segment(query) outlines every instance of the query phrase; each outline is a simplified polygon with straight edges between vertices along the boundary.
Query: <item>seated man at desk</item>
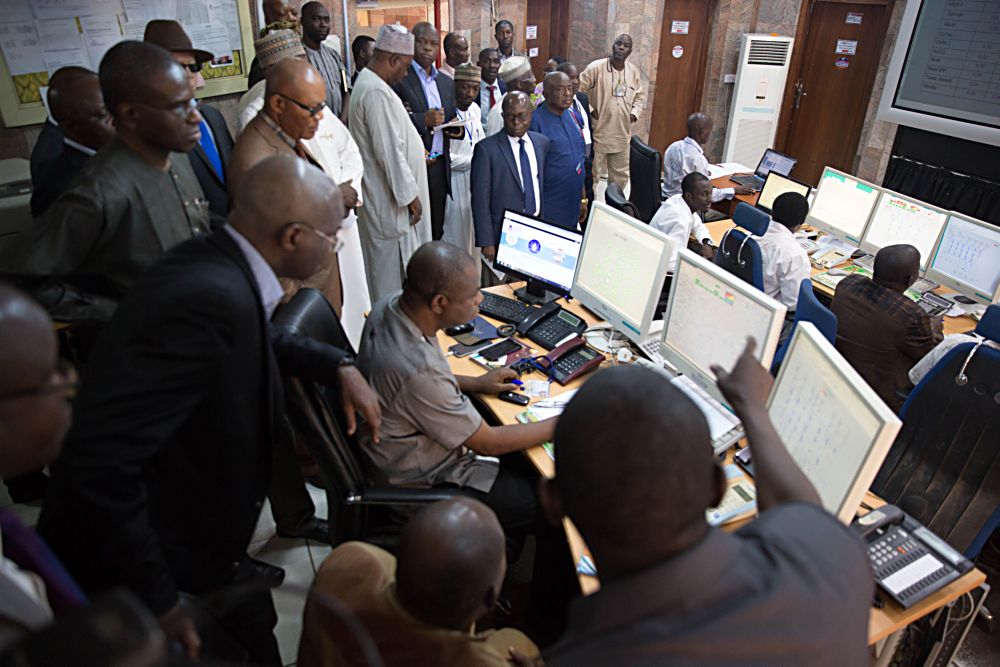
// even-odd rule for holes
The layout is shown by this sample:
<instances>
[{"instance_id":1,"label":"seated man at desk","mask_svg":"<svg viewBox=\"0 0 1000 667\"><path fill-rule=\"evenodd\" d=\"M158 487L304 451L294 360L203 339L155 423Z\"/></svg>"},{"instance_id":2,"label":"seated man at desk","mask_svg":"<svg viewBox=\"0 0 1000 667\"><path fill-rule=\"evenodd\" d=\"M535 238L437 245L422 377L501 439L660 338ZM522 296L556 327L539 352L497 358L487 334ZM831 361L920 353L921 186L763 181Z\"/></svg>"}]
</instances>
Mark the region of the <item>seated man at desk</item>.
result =
<instances>
[{"instance_id":1,"label":"seated man at desk","mask_svg":"<svg viewBox=\"0 0 1000 667\"><path fill-rule=\"evenodd\" d=\"M602 585L598 593L571 602L567 634L547 653L548 666L726 664L785 665L867 665L867 628L874 587L872 571L862 544L845 525L821 508L818 493L789 455L769 418L765 403L773 379L752 356L755 344L751 341L731 372L713 368L723 392L742 421L754 453L759 517L733 534L706 524L704 511L719 504L726 487L725 475L713 458L706 421L693 402L658 374L630 366L611 368L594 375L569 402L555 431L556 477L545 482L540 496L550 520L565 514L574 522L590 549Z\"/></svg>"},{"instance_id":2,"label":"seated man at desk","mask_svg":"<svg viewBox=\"0 0 1000 667\"><path fill-rule=\"evenodd\" d=\"M702 148L710 139L714 125L713 119L704 113L692 113L687 120L688 135L684 138L674 142L667 148L663 160L663 176L662 195L665 200L682 192L681 183L685 176L696 172L708 176L710 166ZM735 194L753 194L753 189L743 185L727 188L712 188L711 202L716 202L726 199L732 199Z\"/></svg>"},{"instance_id":3,"label":"seated man at desk","mask_svg":"<svg viewBox=\"0 0 1000 667\"><path fill-rule=\"evenodd\" d=\"M797 303L799 290L802 280L810 278L811 272L808 254L793 235L800 229L808 213L809 206L806 198L799 193L787 192L775 198L772 207L772 216L767 230L763 236L757 239L761 251L764 274L763 279L765 293L788 307L789 319L793 318Z\"/></svg>"},{"instance_id":4,"label":"seated man at desk","mask_svg":"<svg viewBox=\"0 0 1000 667\"><path fill-rule=\"evenodd\" d=\"M838 319L836 347L887 404L898 412L906 399L898 392L911 387L907 371L943 339L943 323L941 317L931 318L919 305L904 294L919 276L920 255L918 249L906 244L885 246L876 255L872 280L858 275L848 276L838 283L831 306Z\"/></svg>"},{"instance_id":5,"label":"seated man at desk","mask_svg":"<svg viewBox=\"0 0 1000 667\"><path fill-rule=\"evenodd\" d=\"M499 455L524 450L552 439L555 420L495 427L486 423L464 392L494 394L514 389L515 372L505 367L476 377L454 375L437 341L438 330L475 319L482 297L479 291L479 267L467 253L447 242L430 242L420 247L408 262L403 290L377 304L366 322L356 363L380 398L382 410L381 442L374 443L362 435L362 450L380 481L401 486L454 485L491 506L508 533L524 533L536 525L537 511L534 480L500 465Z\"/></svg>"}]
</instances>

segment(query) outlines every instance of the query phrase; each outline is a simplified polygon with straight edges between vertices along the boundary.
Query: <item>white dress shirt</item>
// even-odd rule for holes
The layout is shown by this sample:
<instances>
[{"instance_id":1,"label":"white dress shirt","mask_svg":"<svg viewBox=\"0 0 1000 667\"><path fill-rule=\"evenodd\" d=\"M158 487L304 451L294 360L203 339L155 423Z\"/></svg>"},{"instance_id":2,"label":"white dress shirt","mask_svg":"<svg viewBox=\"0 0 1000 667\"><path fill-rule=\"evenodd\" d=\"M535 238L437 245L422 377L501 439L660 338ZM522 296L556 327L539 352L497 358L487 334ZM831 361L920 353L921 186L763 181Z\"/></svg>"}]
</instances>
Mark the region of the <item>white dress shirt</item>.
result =
<instances>
[{"instance_id":1,"label":"white dress shirt","mask_svg":"<svg viewBox=\"0 0 1000 667\"><path fill-rule=\"evenodd\" d=\"M763 269L763 283L765 293L786 305L789 311L794 311L796 307L801 281L811 277L811 269L807 252L801 247L791 231L784 225L772 219L764 236L755 238L761 250Z\"/></svg>"},{"instance_id":2,"label":"white dress shirt","mask_svg":"<svg viewBox=\"0 0 1000 667\"><path fill-rule=\"evenodd\" d=\"M681 194L677 194L664 201L650 222L650 226L668 236L674 243L673 251L667 268L667 273L672 275L675 271L679 250L687 247L688 238L693 234L700 241L711 240L711 235L699 215L691 210Z\"/></svg>"},{"instance_id":3,"label":"white dress shirt","mask_svg":"<svg viewBox=\"0 0 1000 667\"><path fill-rule=\"evenodd\" d=\"M520 146L519 141L523 138L525 145L525 150L528 156L529 165L532 177L536 208L532 215L539 215L541 202L537 159L530 136L526 133L522 138L518 138L508 135L508 139L510 142L519 176L521 174L520 151Z\"/></svg>"},{"instance_id":4,"label":"white dress shirt","mask_svg":"<svg viewBox=\"0 0 1000 667\"><path fill-rule=\"evenodd\" d=\"M486 125L489 114L493 107L490 104L490 90L492 89L494 93L495 106L499 106L503 95L499 86L499 81L497 78L492 85L480 80L480 87L479 105L481 113L483 128L486 129Z\"/></svg>"},{"instance_id":5,"label":"white dress shirt","mask_svg":"<svg viewBox=\"0 0 1000 667\"><path fill-rule=\"evenodd\" d=\"M664 156L663 165L664 174L663 193L664 199L681 193L681 182L685 176L693 172L699 172L708 177L709 173L709 164L700 144L690 137L676 141L669 146ZM735 193L734 188L713 188L712 195L712 201L717 202L723 199L731 199Z\"/></svg>"},{"instance_id":6,"label":"white dress shirt","mask_svg":"<svg viewBox=\"0 0 1000 667\"><path fill-rule=\"evenodd\" d=\"M272 268L250 241L231 225L227 224L225 229L238 245L251 270L259 291L261 304L268 322L285 294L277 277Z\"/></svg>"}]
</instances>

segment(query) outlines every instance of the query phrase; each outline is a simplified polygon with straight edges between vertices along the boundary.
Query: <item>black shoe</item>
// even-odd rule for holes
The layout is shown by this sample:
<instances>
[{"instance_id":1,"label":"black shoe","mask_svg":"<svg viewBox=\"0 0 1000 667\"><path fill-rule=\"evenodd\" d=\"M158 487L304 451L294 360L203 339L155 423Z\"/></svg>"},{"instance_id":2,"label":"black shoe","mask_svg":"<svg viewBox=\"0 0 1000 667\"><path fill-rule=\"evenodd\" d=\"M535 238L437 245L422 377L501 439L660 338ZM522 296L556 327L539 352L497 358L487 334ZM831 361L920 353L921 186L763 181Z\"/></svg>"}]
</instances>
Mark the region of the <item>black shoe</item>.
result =
<instances>
[{"instance_id":1,"label":"black shoe","mask_svg":"<svg viewBox=\"0 0 1000 667\"><path fill-rule=\"evenodd\" d=\"M285 570L280 567L271 565L262 561L254 559L250 559L255 571L255 574L266 582L269 588L277 588L283 583L285 576Z\"/></svg>"},{"instance_id":2,"label":"black shoe","mask_svg":"<svg viewBox=\"0 0 1000 667\"><path fill-rule=\"evenodd\" d=\"M277 535L284 538L295 539L308 539L326 544L330 544L330 537L328 520L313 517L302 526L294 532L286 532L281 530L277 530Z\"/></svg>"}]
</instances>

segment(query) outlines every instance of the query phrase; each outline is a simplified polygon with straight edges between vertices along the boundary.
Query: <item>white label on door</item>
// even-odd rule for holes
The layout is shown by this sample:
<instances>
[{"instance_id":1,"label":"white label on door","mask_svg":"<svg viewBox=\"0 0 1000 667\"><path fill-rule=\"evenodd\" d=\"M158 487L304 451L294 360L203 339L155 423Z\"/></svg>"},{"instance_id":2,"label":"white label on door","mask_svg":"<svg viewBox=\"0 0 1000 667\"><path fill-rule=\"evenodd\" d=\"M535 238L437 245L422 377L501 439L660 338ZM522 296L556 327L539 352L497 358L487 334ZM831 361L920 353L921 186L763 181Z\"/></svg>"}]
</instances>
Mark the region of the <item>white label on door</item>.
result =
<instances>
[{"instance_id":1,"label":"white label on door","mask_svg":"<svg viewBox=\"0 0 1000 667\"><path fill-rule=\"evenodd\" d=\"M530 40L537 39L538 27L537 25L530 25L526 27L526 39Z\"/></svg>"},{"instance_id":2,"label":"white label on door","mask_svg":"<svg viewBox=\"0 0 1000 667\"><path fill-rule=\"evenodd\" d=\"M845 23L853 25L861 25L863 17L863 13L857 12L849 12L846 17Z\"/></svg>"},{"instance_id":3,"label":"white label on door","mask_svg":"<svg viewBox=\"0 0 1000 667\"><path fill-rule=\"evenodd\" d=\"M528 53L529 57L537 57L539 53L539 48L537 47L534 47L530 48Z\"/></svg>"},{"instance_id":4,"label":"white label on door","mask_svg":"<svg viewBox=\"0 0 1000 667\"><path fill-rule=\"evenodd\" d=\"M835 53L839 55L856 55L858 43L858 40L838 40Z\"/></svg>"},{"instance_id":5,"label":"white label on door","mask_svg":"<svg viewBox=\"0 0 1000 667\"><path fill-rule=\"evenodd\" d=\"M672 48L671 54L672 53L673 58L678 59L682 57L685 49L681 45L677 45Z\"/></svg>"},{"instance_id":6,"label":"white label on door","mask_svg":"<svg viewBox=\"0 0 1000 667\"><path fill-rule=\"evenodd\" d=\"M689 34L689 21L672 21L671 34Z\"/></svg>"}]
</instances>

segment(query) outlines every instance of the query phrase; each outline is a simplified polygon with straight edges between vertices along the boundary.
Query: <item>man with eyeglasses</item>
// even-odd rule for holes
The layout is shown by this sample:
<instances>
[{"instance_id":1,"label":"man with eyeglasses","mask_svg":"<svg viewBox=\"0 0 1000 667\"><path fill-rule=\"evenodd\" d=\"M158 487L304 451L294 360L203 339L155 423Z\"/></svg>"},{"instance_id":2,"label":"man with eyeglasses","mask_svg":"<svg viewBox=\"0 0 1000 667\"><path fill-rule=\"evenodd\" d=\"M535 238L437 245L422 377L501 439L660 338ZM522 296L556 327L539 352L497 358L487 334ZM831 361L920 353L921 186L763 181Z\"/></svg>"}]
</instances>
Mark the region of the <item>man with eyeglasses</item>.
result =
<instances>
[{"instance_id":1,"label":"man with eyeglasses","mask_svg":"<svg viewBox=\"0 0 1000 667\"><path fill-rule=\"evenodd\" d=\"M331 262L344 213L339 189L319 170L294 156L280 155L266 158L246 173L226 226L207 237L190 240L169 252L141 278L102 334L87 366L85 382L74 406L76 417L61 458L53 465L51 485L38 527L88 593L124 586L137 594L156 615L169 638L179 641L189 658L207 657L234 664L281 664L273 632L276 616L269 589L259 579L246 553L271 477L273 444L281 439L283 404L281 374L338 387L350 434L358 430L359 412L378 442L381 417L377 399L345 351L273 328L268 323L283 294L278 277L304 280ZM194 608L227 631L200 636L192 619ZM222 634L225 646L212 644Z\"/></svg>"},{"instance_id":2,"label":"man with eyeglasses","mask_svg":"<svg viewBox=\"0 0 1000 667\"><path fill-rule=\"evenodd\" d=\"M105 322L139 275L173 245L209 231L209 207L185 154L200 141L200 116L186 72L163 48L143 42L123 41L108 51L101 63L99 77L106 106L114 118L116 138L87 163L70 186L23 237L0 249L0 272L19 277L56 320L80 322Z\"/></svg>"},{"instance_id":3,"label":"man with eyeglasses","mask_svg":"<svg viewBox=\"0 0 1000 667\"><path fill-rule=\"evenodd\" d=\"M212 106L199 102L198 109L203 118L200 124L201 136L200 142L188 155L193 170L209 203L210 210L218 225L223 224L228 213L228 201L226 187L226 177L227 167L234 143L223 115ZM205 80L201 72L205 64L213 59L213 53L194 48L190 39L179 22L171 20L153 20L146 25L143 41L155 44L168 50L176 61L187 70L190 83L195 91L205 88Z\"/></svg>"}]
</instances>

